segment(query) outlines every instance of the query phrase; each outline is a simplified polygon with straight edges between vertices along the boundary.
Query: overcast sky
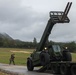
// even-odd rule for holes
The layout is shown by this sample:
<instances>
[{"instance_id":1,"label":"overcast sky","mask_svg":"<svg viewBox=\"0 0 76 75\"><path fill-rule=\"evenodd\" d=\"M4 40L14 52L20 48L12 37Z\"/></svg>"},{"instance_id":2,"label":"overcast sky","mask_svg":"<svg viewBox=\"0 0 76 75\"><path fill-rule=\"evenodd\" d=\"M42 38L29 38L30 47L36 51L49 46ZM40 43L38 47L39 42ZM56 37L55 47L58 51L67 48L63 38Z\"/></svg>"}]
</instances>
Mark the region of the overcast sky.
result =
<instances>
[{"instance_id":1,"label":"overcast sky","mask_svg":"<svg viewBox=\"0 0 76 75\"><path fill-rule=\"evenodd\" d=\"M67 2L73 2L71 9L68 15L68 16L70 19L70 23L64 24L57 24L53 27L50 37L49 35L49 40L55 41L58 42L75 41L76 41L76 0L0 0L0 32L2 33L4 32L10 35L11 37L15 39L19 39L23 41L33 41L33 40L35 36L38 42L40 40L45 28L45 27L47 24L49 17L49 12L52 11L64 11L64 10L66 6Z\"/></svg>"}]
</instances>

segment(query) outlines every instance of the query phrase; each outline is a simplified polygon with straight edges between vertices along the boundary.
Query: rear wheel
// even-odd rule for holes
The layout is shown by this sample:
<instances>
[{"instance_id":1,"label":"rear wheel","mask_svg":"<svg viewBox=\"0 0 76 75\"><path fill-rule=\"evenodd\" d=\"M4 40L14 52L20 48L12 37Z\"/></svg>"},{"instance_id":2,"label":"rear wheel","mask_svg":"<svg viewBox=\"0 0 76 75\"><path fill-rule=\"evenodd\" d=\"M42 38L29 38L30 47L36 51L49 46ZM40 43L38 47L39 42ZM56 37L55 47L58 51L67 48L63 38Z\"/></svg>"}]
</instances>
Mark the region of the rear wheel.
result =
<instances>
[{"instance_id":1,"label":"rear wheel","mask_svg":"<svg viewBox=\"0 0 76 75\"><path fill-rule=\"evenodd\" d=\"M60 71L61 75L69 75L69 69L65 64L61 64L60 69Z\"/></svg>"},{"instance_id":2,"label":"rear wheel","mask_svg":"<svg viewBox=\"0 0 76 75\"><path fill-rule=\"evenodd\" d=\"M52 64L52 67L51 68L53 73L58 74L60 73L60 70L58 65L56 64Z\"/></svg>"},{"instance_id":3,"label":"rear wheel","mask_svg":"<svg viewBox=\"0 0 76 75\"><path fill-rule=\"evenodd\" d=\"M28 59L27 62L27 67L28 71L33 71L34 67L33 66L32 60L30 59Z\"/></svg>"},{"instance_id":4,"label":"rear wheel","mask_svg":"<svg viewBox=\"0 0 76 75\"><path fill-rule=\"evenodd\" d=\"M71 69L71 73L72 75L76 75L76 65L72 65Z\"/></svg>"},{"instance_id":5,"label":"rear wheel","mask_svg":"<svg viewBox=\"0 0 76 75\"><path fill-rule=\"evenodd\" d=\"M40 57L40 62L42 66L44 66L50 62L50 57L48 53L46 52L41 52Z\"/></svg>"}]
</instances>

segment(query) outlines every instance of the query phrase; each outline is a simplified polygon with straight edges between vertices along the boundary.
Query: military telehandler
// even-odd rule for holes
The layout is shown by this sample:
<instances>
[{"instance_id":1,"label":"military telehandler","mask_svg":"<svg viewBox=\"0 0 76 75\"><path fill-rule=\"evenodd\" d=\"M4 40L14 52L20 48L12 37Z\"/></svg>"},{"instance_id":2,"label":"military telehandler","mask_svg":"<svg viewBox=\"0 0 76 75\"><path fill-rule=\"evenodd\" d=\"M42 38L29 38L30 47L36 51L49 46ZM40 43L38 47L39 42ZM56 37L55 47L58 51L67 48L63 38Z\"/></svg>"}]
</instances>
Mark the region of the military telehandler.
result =
<instances>
[{"instance_id":1,"label":"military telehandler","mask_svg":"<svg viewBox=\"0 0 76 75\"><path fill-rule=\"evenodd\" d=\"M50 14L50 19L49 19L46 27L43 34L38 46L34 52L30 55L31 56L27 58L27 67L28 71L33 71L34 67L41 66L39 70L38 71L42 72L40 71L52 70L53 73L58 74L56 73L63 75L71 75L69 74L73 75L76 75L76 62L72 62L72 57L70 52L68 51L70 50L64 49L64 50L58 45L51 45L46 47L48 48L44 49L45 48L45 44L48 38L51 33L53 26L58 23L69 23L70 21L68 17L67 16L72 4L72 2L68 2L66 7L63 13L63 11L51 11Z\"/></svg>"}]
</instances>

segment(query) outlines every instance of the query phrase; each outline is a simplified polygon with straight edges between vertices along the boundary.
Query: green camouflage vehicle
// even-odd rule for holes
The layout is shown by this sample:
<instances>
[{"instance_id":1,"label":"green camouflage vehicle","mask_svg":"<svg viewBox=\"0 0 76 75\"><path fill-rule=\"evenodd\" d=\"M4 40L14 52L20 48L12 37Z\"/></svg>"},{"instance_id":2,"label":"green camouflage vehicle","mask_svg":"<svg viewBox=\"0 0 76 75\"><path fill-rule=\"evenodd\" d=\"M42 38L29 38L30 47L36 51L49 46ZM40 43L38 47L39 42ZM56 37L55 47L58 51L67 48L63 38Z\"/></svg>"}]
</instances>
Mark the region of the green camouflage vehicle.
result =
<instances>
[{"instance_id":1,"label":"green camouflage vehicle","mask_svg":"<svg viewBox=\"0 0 76 75\"><path fill-rule=\"evenodd\" d=\"M27 67L28 71L33 71L34 67L41 66L39 70L37 71L45 71L49 69L50 71L51 69L53 73L60 73L62 75L68 75L66 74L70 75L68 74L75 75L76 75L76 63L72 62L72 58L71 54L68 49L66 49L62 50L59 45L51 45L46 47L48 48L45 48L45 44L48 38L51 33L53 26L58 23L69 23L70 21L68 17L67 16L69 11L72 4L72 2L68 2L66 7L64 11L65 12L59 11L51 11L50 14L50 19L49 19L46 27L43 34L39 44L37 48L30 56L30 57L27 58Z\"/></svg>"}]
</instances>

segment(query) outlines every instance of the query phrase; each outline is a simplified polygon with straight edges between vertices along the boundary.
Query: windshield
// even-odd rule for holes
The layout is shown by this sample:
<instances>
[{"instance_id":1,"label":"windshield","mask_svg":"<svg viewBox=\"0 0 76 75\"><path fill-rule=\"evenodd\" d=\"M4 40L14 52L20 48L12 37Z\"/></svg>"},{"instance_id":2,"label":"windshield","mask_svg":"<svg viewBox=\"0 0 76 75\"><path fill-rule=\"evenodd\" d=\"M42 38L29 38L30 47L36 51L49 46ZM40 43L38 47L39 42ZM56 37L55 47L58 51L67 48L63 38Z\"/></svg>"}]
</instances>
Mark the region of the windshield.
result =
<instances>
[{"instance_id":1,"label":"windshield","mask_svg":"<svg viewBox=\"0 0 76 75\"><path fill-rule=\"evenodd\" d=\"M60 52L61 50L59 45L53 45L54 52Z\"/></svg>"}]
</instances>

